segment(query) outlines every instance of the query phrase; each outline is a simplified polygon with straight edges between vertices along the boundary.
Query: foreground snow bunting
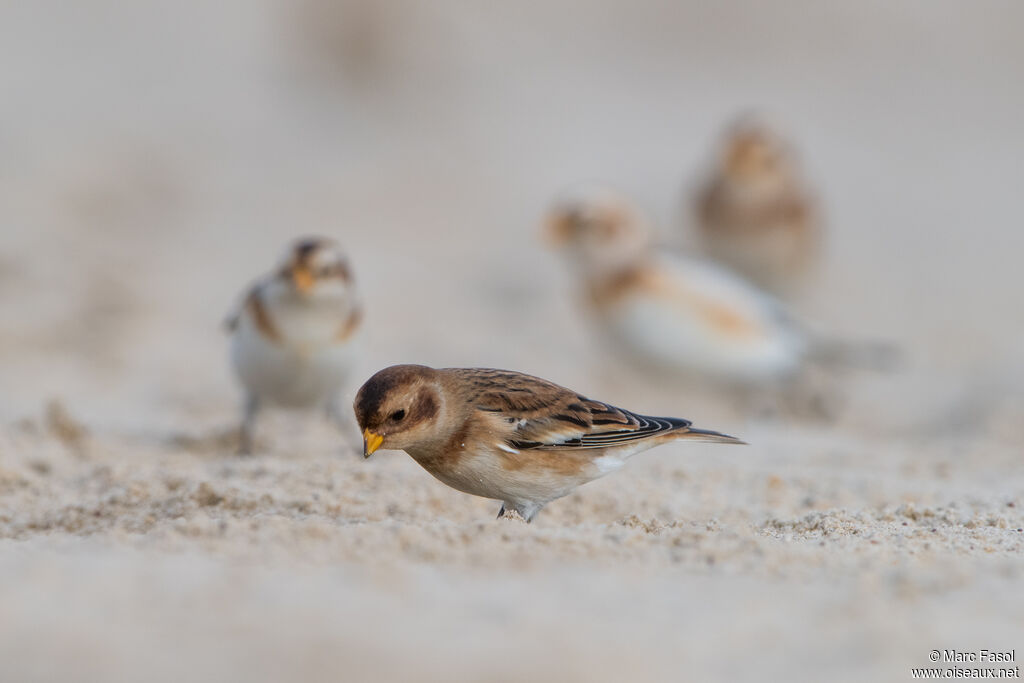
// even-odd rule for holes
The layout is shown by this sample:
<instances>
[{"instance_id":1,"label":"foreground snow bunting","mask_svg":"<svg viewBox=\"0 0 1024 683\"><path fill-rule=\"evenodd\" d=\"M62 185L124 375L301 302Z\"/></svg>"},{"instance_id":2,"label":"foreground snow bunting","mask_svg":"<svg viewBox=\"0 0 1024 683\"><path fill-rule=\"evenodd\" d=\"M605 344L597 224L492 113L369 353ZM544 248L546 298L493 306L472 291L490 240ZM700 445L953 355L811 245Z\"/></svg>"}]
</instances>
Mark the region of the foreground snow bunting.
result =
<instances>
[{"instance_id":1,"label":"foreground snow bunting","mask_svg":"<svg viewBox=\"0 0 1024 683\"><path fill-rule=\"evenodd\" d=\"M345 257L331 241L324 239L305 239L297 242L288 250L277 270L260 280L249 290L236 314L227 322L231 335L231 358L235 372L245 391L244 415L241 430L241 451L248 453L251 448L254 421L259 410L266 405L297 409L323 409L344 428L351 425L347 412L339 409L338 398L348 376L354 356L353 337L360 327L361 309L356 296L352 276Z\"/></svg>"},{"instance_id":2,"label":"foreground snow bunting","mask_svg":"<svg viewBox=\"0 0 1024 683\"><path fill-rule=\"evenodd\" d=\"M575 275L584 287L584 302L613 341L636 357L660 369L672 369L745 384L766 382L794 375L808 351L808 339L774 299L722 267L651 246L647 224L626 200L605 191L562 202L549 215L546 228L548 240L566 253Z\"/></svg>"},{"instance_id":3,"label":"foreground snow bunting","mask_svg":"<svg viewBox=\"0 0 1024 683\"><path fill-rule=\"evenodd\" d=\"M499 516L520 517L529 522L544 505L573 491L577 487L620 468L634 454L677 439L735 443L744 443L721 433L693 428L687 419L647 417L587 398L546 380L516 372L490 369L437 369L416 365L396 365L377 372L360 388L354 403L355 416L363 433L365 458L381 448L404 450L436 479L462 492L503 502Z\"/></svg>"},{"instance_id":4,"label":"foreground snow bunting","mask_svg":"<svg viewBox=\"0 0 1024 683\"><path fill-rule=\"evenodd\" d=\"M783 140L763 124L744 118L729 130L710 177L698 191L694 207L701 240L708 255L761 285L779 293L790 292L802 282L817 260L821 238L821 225L815 200L804 184L793 154Z\"/></svg>"}]
</instances>

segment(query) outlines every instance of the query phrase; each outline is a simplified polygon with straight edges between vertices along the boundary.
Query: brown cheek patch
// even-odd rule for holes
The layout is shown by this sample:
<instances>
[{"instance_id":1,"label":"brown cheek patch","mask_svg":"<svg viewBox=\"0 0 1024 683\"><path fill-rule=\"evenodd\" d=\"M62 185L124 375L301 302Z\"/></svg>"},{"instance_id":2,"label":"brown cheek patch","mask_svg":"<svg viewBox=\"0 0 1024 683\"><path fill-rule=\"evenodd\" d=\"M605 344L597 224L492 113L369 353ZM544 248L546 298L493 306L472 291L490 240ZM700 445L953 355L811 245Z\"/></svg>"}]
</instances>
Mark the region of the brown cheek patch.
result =
<instances>
[{"instance_id":1,"label":"brown cheek patch","mask_svg":"<svg viewBox=\"0 0 1024 683\"><path fill-rule=\"evenodd\" d=\"M416 459L430 468L443 471L455 466L465 453L463 446L469 437L471 426L467 423L454 433L445 445L438 451L427 454L418 451L415 455ZM438 411L438 404L435 396L430 390L424 388L419 391L413 402L409 407L407 416L398 426L398 430L392 433L399 433L407 431L436 418Z\"/></svg>"},{"instance_id":2,"label":"brown cheek patch","mask_svg":"<svg viewBox=\"0 0 1024 683\"><path fill-rule=\"evenodd\" d=\"M253 292L249 297L246 306L258 331L265 337L274 342L281 342L281 336L270 317L257 292Z\"/></svg>"},{"instance_id":3,"label":"brown cheek patch","mask_svg":"<svg viewBox=\"0 0 1024 683\"><path fill-rule=\"evenodd\" d=\"M438 411L437 401L431 391L423 388L418 394L415 401L410 408L410 418L417 422L434 418Z\"/></svg>"}]
</instances>

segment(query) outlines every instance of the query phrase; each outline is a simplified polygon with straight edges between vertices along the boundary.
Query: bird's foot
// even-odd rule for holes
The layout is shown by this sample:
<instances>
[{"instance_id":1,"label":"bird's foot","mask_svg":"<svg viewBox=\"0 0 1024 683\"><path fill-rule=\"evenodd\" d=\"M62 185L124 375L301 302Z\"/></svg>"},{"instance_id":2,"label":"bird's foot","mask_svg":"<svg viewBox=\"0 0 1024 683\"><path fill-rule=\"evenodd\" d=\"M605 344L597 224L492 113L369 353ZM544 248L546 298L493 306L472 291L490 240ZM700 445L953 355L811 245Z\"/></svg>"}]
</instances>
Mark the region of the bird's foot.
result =
<instances>
[{"instance_id":1,"label":"bird's foot","mask_svg":"<svg viewBox=\"0 0 1024 683\"><path fill-rule=\"evenodd\" d=\"M501 519L513 521L518 521L526 524L529 521L516 509L510 508L503 504L498 514L497 519Z\"/></svg>"}]
</instances>

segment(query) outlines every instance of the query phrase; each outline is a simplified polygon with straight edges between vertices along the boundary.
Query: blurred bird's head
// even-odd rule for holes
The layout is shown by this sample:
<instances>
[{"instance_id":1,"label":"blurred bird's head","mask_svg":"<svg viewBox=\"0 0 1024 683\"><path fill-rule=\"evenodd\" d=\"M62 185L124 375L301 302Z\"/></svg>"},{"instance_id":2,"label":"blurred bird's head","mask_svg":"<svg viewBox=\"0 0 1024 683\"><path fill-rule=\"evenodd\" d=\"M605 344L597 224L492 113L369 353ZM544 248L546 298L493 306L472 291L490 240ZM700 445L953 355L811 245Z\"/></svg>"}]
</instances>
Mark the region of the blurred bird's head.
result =
<instances>
[{"instance_id":1,"label":"blurred bird's head","mask_svg":"<svg viewBox=\"0 0 1024 683\"><path fill-rule=\"evenodd\" d=\"M323 238L303 238L296 241L285 253L276 274L276 279L286 288L301 297L308 299L327 299L343 297L349 293L353 285L351 271L344 255L333 241Z\"/></svg>"},{"instance_id":2,"label":"blurred bird's head","mask_svg":"<svg viewBox=\"0 0 1024 683\"><path fill-rule=\"evenodd\" d=\"M750 185L761 184L767 185L782 184L789 181L795 174L795 162L784 140L763 122L751 118L745 117L733 125L726 133L719 162L721 171L728 180Z\"/></svg>"},{"instance_id":3,"label":"blurred bird's head","mask_svg":"<svg viewBox=\"0 0 1024 683\"><path fill-rule=\"evenodd\" d=\"M549 211L545 223L544 235L548 243L567 254L574 265L588 272L611 270L626 265L634 261L648 249L651 239L648 224L637 208L628 200L612 192L604 190L580 194L560 201Z\"/></svg>"}]
</instances>

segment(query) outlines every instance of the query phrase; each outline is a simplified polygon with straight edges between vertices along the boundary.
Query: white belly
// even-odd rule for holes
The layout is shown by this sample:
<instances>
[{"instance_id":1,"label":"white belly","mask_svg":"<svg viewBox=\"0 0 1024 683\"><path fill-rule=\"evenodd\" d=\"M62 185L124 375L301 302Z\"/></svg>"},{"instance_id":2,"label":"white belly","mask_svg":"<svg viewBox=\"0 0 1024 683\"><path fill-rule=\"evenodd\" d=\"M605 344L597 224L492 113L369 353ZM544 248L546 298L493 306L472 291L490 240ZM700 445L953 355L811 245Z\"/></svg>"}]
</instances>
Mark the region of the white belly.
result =
<instances>
[{"instance_id":1,"label":"white belly","mask_svg":"<svg viewBox=\"0 0 1024 683\"><path fill-rule=\"evenodd\" d=\"M231 340L231 360L239 380L249 393L263 403L293 408L307 408L323 406L341 391L347 380L354 360L355 352L351 341L321 344L301 344L285 341L278 342L266 338L255 329L247 317L243 317Z\"/></svg>"},{"instance_id":2,"label":"white belly","mask_svg":"<svg viewBox=\"0 0 1024 683\"><path fill-rule=\"evenodd\" d=\"M629 447L605 450L591 450L587 449L556 451L506 449L482 447L472 453L454 454L450 453L439 460L410 450L410 455L436 478L451 487L472 495L519 504L542 505L567 495L580 486L617 470L633 455L653 447L655 443L640 440Z\"/></svg>"},{"instance_id":3,"label":"white belly","mask_svg":"<svg viewBox=\"0 0 1024 683\"><path fill-rule=\"evenodd\" d=\"M664 291L627 297L603 313L602 321L617 341L640 357L659 366L744 382L762 382L789 375L801 365L806 346L802 334L776 315L771 301L755 289L727 273L700 263L660 263L664 274Z\"/></svg>"}]
</instances>

